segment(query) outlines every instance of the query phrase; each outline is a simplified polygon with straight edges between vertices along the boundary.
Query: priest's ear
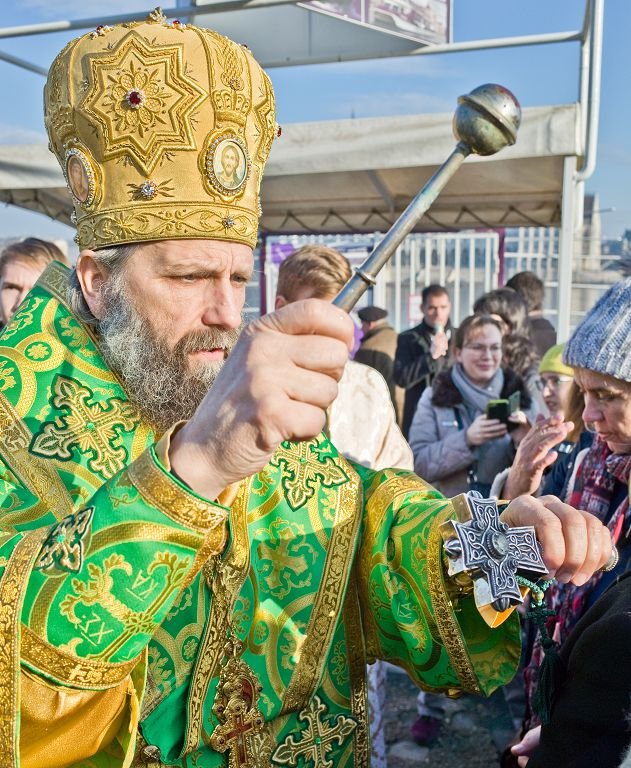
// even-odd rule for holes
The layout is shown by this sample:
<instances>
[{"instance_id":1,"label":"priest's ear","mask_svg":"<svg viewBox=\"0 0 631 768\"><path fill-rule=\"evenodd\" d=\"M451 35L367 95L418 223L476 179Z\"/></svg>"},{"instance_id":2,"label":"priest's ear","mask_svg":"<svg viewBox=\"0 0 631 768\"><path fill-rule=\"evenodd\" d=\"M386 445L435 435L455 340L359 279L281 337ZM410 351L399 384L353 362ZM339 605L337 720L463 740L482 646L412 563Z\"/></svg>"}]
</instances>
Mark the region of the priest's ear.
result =
<instances>
[{"instance_id":1,"label":"priest's ear","mask_svg":"<svg viewBox=\"0 0 631 768\"><path fill-rule=\"evenodd\" d=\"M102 318L104 310L103 293L103 289L108 278L108 272L104 265L97 260L93 251L85 249L81 252L78 258L76 268L77 277L79 281L84 298L93 316L98 320Z\"/></svg>"}]
</instances>

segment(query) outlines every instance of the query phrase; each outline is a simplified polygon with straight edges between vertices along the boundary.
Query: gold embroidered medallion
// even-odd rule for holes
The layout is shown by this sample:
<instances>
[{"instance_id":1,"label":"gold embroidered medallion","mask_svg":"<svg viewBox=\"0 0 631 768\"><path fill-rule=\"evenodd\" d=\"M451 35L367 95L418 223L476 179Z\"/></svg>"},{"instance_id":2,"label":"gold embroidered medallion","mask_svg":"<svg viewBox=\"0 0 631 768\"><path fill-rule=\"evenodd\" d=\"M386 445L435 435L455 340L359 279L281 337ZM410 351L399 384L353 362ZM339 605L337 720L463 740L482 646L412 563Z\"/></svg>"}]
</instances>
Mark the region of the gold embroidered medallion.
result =
<instances>
[{"instance_id":1,"label":"gold embroidered medallion","mask_svg":"<svg viewBox=\"0 0 631 768\"><path fill-rule=\"evenodd\" d=\"M92 87L83 100L82 106L88 116L101 126L104 141L103 154L105 160L120 156L130 156L144 174L149 175L167 150L191 150L196 148L191 123L194 114L206 97L202 88L190 77L186 75L181 44L152 47L132 31L120 43L112 53L89 55Z\"/></svg>"}]
</instances>

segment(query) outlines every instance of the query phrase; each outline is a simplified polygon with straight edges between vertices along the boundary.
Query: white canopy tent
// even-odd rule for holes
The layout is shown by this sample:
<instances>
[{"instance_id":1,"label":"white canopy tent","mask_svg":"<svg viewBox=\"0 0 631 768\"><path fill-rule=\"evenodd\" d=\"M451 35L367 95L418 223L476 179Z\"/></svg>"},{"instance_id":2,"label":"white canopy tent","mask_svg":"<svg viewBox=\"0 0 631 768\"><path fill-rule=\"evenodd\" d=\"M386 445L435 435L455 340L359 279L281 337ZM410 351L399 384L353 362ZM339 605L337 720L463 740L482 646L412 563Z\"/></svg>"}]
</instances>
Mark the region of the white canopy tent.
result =
<instances>
[{"instance_id":1,"label":"white canopy tent","mask_svg":"<svg viewBox=\"0 0 631 768\"><path fill-rule=\"evenodd\" d=\"M450 115L424 115L392 118L374 118L289 125L274 144L262 186L262 233L282 234L374 232L388 228L454 147ZM575 165L580 151L578 135L579 109L577 104L526 109L516 145L490 158L470 157L451 180L425 218L416 226L418 231L511 226L555 226L560 223L565 162ZM71 199L54 156L43 146L0 146L0 200L36 211L70 224Z\"/></svg>"},{"instance_id":2,"label":"white canopy tent","mask_svg":"<svg viewBox=\"0 0 631 768\"><path fill-rule=\"evenodd\" d=\"M427 45L395 30L378 30L324 9L345 7L343 0L321 0L307 5L290 0L176 0L177 6L164 12L206 23L210 13L216 27L238 39L243 26L240 15L248 11L248 30L263 31L262 40L273 41L270 50L258 51L263 42L257 39L254 45L266 66L394 55L429 55L442 52L580 41L580 78L577 104L526 110L517 144L493 158L469 158L418 226L418 230L487 227L560 225L558 313L560 338L567 338L570 322L574 247L580 232L585 181L594 170L596 155L604 0L585 0L585 15L582 30L512 38ZM455 146L449 128L452 116L432 115L290 125L273 150L262 190L263 233L337 233L385 230ZM0 147L0 200L45 213L55 219L69 222L70 200L52 156L42 147ZM137 17L137 14L107 18L52 22L0 29L0 39L115 23ZM268 28L277 29L280 11L296 31L295 46L276 53L276 35L267 34ZM0 59L44 75L45 69L0 51ZM256 17L261 24L249 24Z\"/></svg>"}]
</instances>

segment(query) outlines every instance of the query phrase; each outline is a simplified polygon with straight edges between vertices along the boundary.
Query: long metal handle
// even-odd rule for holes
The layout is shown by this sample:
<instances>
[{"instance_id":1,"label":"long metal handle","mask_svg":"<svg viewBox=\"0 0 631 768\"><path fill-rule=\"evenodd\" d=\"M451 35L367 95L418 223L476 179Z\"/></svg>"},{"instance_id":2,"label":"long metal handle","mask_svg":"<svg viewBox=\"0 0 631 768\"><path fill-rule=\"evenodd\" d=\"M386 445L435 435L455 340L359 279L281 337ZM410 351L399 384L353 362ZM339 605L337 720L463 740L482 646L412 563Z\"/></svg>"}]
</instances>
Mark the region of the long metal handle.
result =
<instances>
[{"instance_id":1,"label":"long metal handle","mask_svg":"<svg viewBox=\"0 0 631 768\"><path fill-rule=\"evenodd\" d=\"M375 283L377 274L389 260L397 248L431 206L444 187L472 150L463 142L459 142L448 158L413 199L382 240L375 248L364 262L361 267L356 269L352 277L332 302L348 312L352 309L366 290Z\"/></svg>"},{"instance_id":2,"label":"long metal handle","mask_svg":"<svg viewBox=\"0 0 631 768\"><path fill-rule=\"evenodd\" d=\"M454 116L454 131L458 142L451 154L407 207L388 232L332 302L346 311L350 311L368 288L376 282L377 275L403 240L412 230L469 154L490 155L510 144L514 144L521 117L520 106L513 94L504 87L493 84L486 84L459 98L458 107Z\"/></svg>"}]
</instances>

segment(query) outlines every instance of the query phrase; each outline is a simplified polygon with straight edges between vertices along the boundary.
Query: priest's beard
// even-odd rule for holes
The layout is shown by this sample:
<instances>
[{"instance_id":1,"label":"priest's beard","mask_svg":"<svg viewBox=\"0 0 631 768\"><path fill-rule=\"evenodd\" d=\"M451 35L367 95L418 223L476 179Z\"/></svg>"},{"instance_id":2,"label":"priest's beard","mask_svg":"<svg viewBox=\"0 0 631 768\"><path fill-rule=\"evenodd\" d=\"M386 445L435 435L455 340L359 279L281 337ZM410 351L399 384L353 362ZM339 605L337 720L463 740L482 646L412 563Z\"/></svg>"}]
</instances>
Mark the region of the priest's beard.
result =
<instances>
[{"instance_id":1,"label":"priest's beard","mask_svg":"<svg viewBox=\"0 0 631 768\"><path fill-rule=\"evenodd\" d=\"M104 290L104 314L99 325L102 350L106 362L120 377L127 395L147 421L161 433L178 421L190 418L215 380L224 361L191 364L189 354L196 351L223 348L225 359L237 340L243 325L233 330L209 328L189 333L170 348L165 340L166 330L162 336L152 328L127 295L120 276L114 275Z\"/></svg>"}]
</instances>

